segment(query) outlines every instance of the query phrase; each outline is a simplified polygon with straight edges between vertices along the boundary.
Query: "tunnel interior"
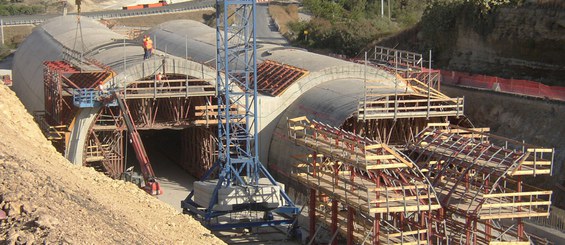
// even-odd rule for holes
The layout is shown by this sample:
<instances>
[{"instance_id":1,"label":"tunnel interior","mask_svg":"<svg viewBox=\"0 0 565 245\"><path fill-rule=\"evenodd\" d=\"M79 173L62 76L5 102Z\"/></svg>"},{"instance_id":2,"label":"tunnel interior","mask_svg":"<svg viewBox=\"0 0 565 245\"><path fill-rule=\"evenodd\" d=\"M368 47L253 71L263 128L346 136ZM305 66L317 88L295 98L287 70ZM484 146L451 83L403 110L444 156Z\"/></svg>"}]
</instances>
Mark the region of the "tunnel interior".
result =
<instances>
[{"instance_id":1,"label":"tunnel interior","mask_svg":"<svg viewBox=\"0 0 565 245\"><path fill-rule=\"evenodd\" d=\"M158 181L163 189L163 194L156 197L171 205L176 209L180 211L180 201L184 199L193 188L193 182L199 179L202 171L200 169L206 168L206 163L213 161L214 155L210 153L202 156L201 152L196 152L193 150L208 144L205 137L198 139L198 136L211 130L210 128L205 129L197 128L171 129L149 130L140 130L139 133L152 166ZM136 158L135 153L131 143L126 143L124 155L127 163L126 168L134 165L134 171L139 173L139 164ZM209 160L201 160L207 158ZM190 135L196 133L196 135Z\"/></svg>"}]
</instances>

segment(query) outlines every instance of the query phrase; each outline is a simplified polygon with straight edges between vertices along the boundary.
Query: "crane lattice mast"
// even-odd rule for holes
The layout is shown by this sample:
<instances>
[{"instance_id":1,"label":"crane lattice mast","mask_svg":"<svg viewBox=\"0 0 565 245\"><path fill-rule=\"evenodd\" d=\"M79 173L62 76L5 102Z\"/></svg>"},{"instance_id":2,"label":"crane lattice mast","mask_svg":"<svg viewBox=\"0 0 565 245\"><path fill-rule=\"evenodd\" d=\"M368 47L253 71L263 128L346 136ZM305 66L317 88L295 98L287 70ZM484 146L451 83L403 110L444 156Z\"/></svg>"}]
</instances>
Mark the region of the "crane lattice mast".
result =
<instances>
[{"instance_id":1,"label":"crane lattice mast","mask_svg":"<svg viewBox=\"0 0 565 245\"><path fill-rule=\"evenodd\" d=\"M205 174L201 183L208 181L215 185L209 202L205 203L197 197L196 187L200 183L195 183L195 188L181 204L185 211L199 214L211 230L237 227L264 226L291 224L293 219L289 217L298 214L298 209L280 186L261 163L259 159L257 100L257 69L255 23L255 0L216 0L217 33L217 76L218 130L218 159L212 167ZM246 210L261 211L266 212L261 221L256 220L245 223L239 221L220 224L211 224L211 219L233 212L238 212ZM265 187L281 189L274 196L280 200L278 207L262 203ZM230 199L239 200L237 204L229 204L227 208L220 205L220 192L224 192L236 192ZM208 180L214 171L219 171L218 180ZM281 214L282 219L271 218L270 211ZM248 196L244 197L236 193L247 193Z\"/></svg>"}]
</instances>

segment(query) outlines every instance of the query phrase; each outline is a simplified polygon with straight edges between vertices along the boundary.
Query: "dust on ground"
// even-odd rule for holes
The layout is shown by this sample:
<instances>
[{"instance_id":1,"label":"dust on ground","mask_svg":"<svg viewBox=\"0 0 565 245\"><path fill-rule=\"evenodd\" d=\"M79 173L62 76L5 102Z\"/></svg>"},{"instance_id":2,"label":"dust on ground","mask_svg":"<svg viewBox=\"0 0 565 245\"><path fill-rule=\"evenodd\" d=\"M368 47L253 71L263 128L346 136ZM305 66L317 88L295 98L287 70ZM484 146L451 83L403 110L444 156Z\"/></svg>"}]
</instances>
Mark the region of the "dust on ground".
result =
<instances>
[{"instance_id":1,"label":"dust on ground","mask_svg":"<svg viewBox=\"0 0 565 245\"><path fill-rule=\"evenodd\" d=\"M60 155L43 135L14 93L5 86L0 84L0 244L134 244L224 244L190 216L181 214L168 205L147 194L133 184L111 179L91 168L73 165Z\"/></svg>"}]
</instances>

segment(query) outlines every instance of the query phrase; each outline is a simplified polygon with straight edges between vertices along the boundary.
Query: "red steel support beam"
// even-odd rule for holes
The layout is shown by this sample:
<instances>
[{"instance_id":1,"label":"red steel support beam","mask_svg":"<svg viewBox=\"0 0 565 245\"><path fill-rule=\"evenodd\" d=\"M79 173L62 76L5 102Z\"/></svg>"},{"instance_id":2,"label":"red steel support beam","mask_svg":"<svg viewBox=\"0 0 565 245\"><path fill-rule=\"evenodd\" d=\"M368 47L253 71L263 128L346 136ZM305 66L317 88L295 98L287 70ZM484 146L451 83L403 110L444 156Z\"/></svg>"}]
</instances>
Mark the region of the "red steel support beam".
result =
<instances>
[{"instance_id":1,"label":"red steel support beam","mask_svg":"<svg viewBox=\"0 0 565 245\"><path fill-rule=\"evenodd\" d=\"M334 197L332 198L331 217L331 229L332 237L338 230L338 200ZM336 161L335 163L334 161L334 167L333 165L335 176L339 176L339 166ZM338 186L339 182L339 181L338 177L334 178L334 182L335 186ZM337 239L334 237L331 244L333 245L337 245Z\"/></svg>"},{"instance_id":2,"label":"red steel support beam","mask_svg":"<svg viewBox=\"0 0 565 245\"><path fill-rule=\"evenodd\" d=\"M312 239L316 231L316 216L315 218L316 212L316 190L313 188L311 188L310 191L309 210L308 209L309 221L309 228L310 240Z\"/></svg>"},{"instance_id":3,"label":"red steel support beam","mask_svg":"<svg viewBox=\"0 0 565 245\"><path fill-rule=\"evenodd\" d=\"M347 225L347 245L354 245L354 225L353 227L354 219L354 215L355 211L352 206L348 206Z\"/></svg>"},{"instance_id":4,"label":"red steel support beam","mask_svg":"<svg viewBox=\"0 0 565 245\"><path fill-rule=\"evenodd\" d=\"M465 238L466 240L465 244L470 244L471 229L470 228L471 223L471 219L468 215L466 218L466 223L465 223L467 227L466 229Z\"/></svg>"},{"instance_id":5,"label":"red steel support beam","mask_svg":"<svg viewBox=\"0 0 565 245\"><path fill-rule=\"evenodd\" d=\"M486 220L485 223L485 238L487 242L490 242L491 240L492 229L490 228L492 227L491 220ZM485 181L485 185L486 187L484 191L485 194L487 194L489 193L489 189L488 187L490 183L488 177Z\"/></svg>"},{"instance_id":6,"label":"red steel support beam","mask_svg":"<svg viewBox=\"0 0 565 245\"><path fill-rule=\"evenodd\" d=\"M374 218L373 229L374 230L373 235L373 245L379 245L380 243L379 236L380 238L380 222L381 214L375 214ZM381 175L376 175L374 181L377 189L381 187ZM379 191L375 191L375 198L378 202L380 195ZM380 207L379 203L376 203L376 207Z\"/></svg>"},{"instance_id":7,"label":"red steel support beam","mask_svg":"<svg viewBox=\"0 0 565 245\"><path fill-rule=\"evenodd\" d=\"M331 230L332 236L337 232L338 228L338 202L336 198L334 198L332 199L331 216ZM338 245L337 240L338 239L334 238L331 244L334 245Z\"/></svg>"},{"instance_id":8,"label":"red steel support beam","mask_svg":"<svg viewBox=\"0 0 565 245\"><path fill-rule=\"evenodd\" d=\"M347 209L348 214L347 215L347 245L353 245L354 243L354 234L353 236L354 230L354 225L353 227L354 219L354 215L355 211L352 206L348 206ZM349 171L350 169L350 181L354 182L355 176L355 172L353 166L350 166ZM351 186L353 192L355 186Z\"/></svg>"},{"instance_id":9,"label":"red steel support beam","mask_svg":"<svg viewBox=\"0 0 565 245\"><path fill-rule=\"evenodd\" d=\"M380 243L379 237L380 235L380 214L375 214L374 219L373 227L374 231L373 240L373 245L379 245Z\"/></svg>"},{"instance_id":10,"label":"red steel support beam","mask_svg":"<svg viewBox=\"0 0 565 245\"><path fill-rule=\"evenodd\" d=\"M524 228L524 224L522 218L518 218L517 221L517 231L519 239L520 240L524 239L525 235ZM517 193L523 192L522 191L522 180L521 176L518 176L517 179ZM518 196L517 198L517 202L521 202L522 200L521 196ZM521 212L522 210L521 206L518 206L517 209L518 212ZM521 166L517 169L520 170L521 170Z\"/></svg>"}]
</instances>

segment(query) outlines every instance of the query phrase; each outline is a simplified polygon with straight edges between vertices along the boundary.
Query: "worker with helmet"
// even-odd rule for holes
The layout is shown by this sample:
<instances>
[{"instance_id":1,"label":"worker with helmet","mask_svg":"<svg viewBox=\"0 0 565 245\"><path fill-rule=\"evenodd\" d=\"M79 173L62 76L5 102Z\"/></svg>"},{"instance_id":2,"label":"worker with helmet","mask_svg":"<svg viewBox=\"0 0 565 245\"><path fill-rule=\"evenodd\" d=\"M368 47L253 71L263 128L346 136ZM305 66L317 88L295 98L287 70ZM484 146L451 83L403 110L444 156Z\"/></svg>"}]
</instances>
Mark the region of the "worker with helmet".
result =
<instances>
[{"instance_id":1,"label":"worker with helmet","mask_svg":"<svg viewBox=\"0 0 565 245\"><path fill-rule=\"evenodd\" d=\"M149 36L147 35L145 35L143 40L144 56L144 60L145 60L151 57L153 50L153 42Z\"/></svg>"}]
</instances>

